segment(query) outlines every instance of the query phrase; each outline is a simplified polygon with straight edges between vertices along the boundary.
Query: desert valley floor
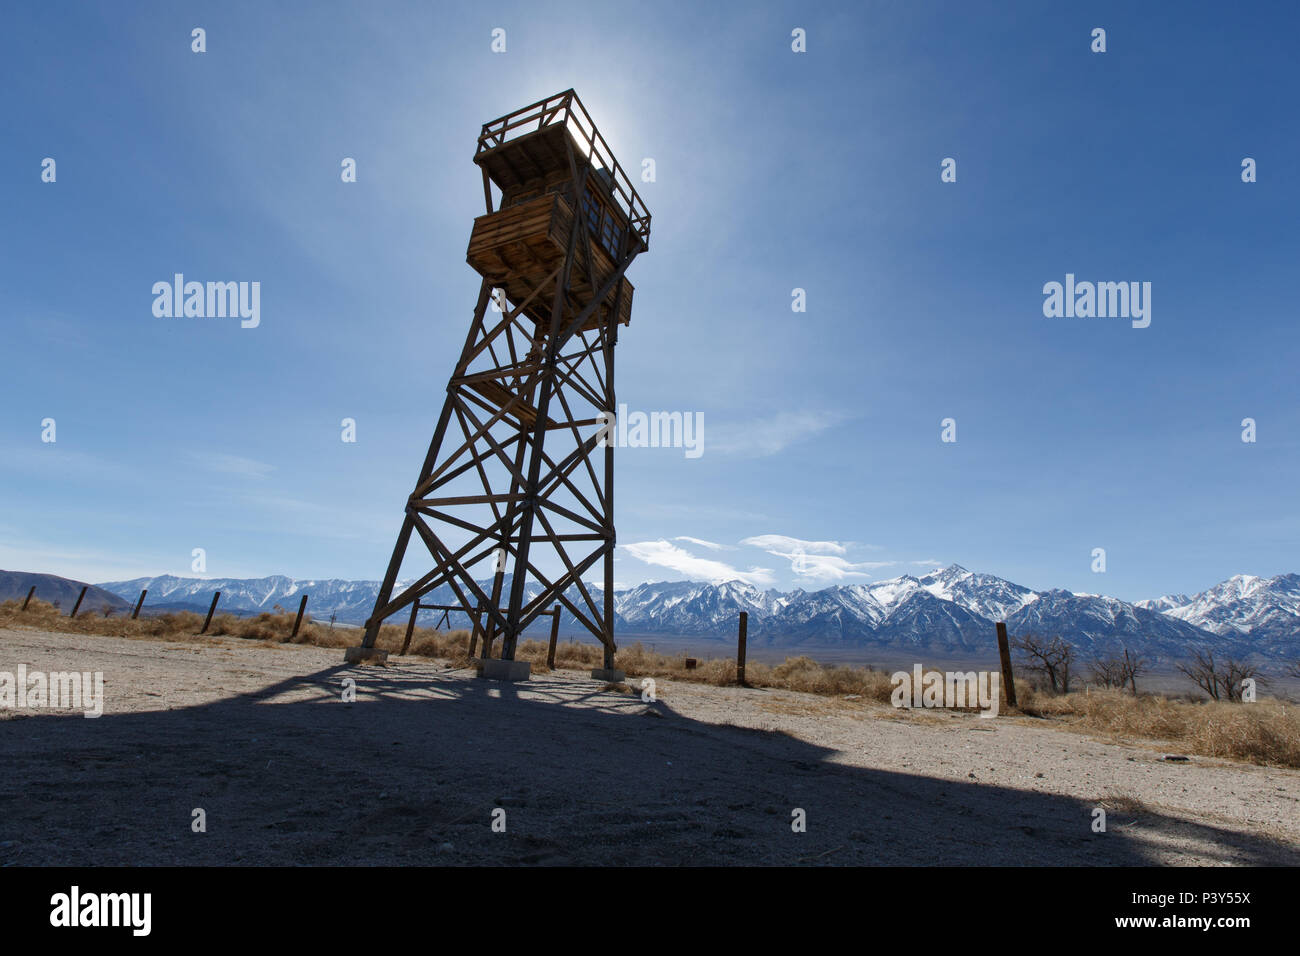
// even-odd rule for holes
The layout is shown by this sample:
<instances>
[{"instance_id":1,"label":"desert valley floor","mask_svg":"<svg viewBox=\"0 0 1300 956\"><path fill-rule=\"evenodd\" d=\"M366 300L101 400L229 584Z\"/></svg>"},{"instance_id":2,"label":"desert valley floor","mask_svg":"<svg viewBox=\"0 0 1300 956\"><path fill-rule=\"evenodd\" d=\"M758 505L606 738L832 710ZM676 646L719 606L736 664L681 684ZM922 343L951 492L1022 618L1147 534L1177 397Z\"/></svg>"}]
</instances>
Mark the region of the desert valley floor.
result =
<instances>
[{"instance_id":1,"label":"desert valley floor","mask_svg":"<svg viewBox=\"0 0 1300 956\"><path fill-rule=\"evenodd\" d=\"M1013 865L1300 864L1300 772L1199 757L1168 763L1156 742L1116 743L1068 732L1033 718L899 711L877 703L771 690L728 688L659 680L656 703L604 687L578 671L555 671L522 684L491 683L432 659L394 657L388 667L345 668L338 649L258 644L231 638L179 643L0 629L0 671L103 671L104 716L0 711L0 865L509 864L1009 864ZM1093 809L1108 808L1107 833L1092 833ZM342 702L346 677L356 681L356 703ZM197 808L206 815L206 833L192 831ZM806 832L792 832L795 811L806 815Z\"/></svg>"}]
</instances>

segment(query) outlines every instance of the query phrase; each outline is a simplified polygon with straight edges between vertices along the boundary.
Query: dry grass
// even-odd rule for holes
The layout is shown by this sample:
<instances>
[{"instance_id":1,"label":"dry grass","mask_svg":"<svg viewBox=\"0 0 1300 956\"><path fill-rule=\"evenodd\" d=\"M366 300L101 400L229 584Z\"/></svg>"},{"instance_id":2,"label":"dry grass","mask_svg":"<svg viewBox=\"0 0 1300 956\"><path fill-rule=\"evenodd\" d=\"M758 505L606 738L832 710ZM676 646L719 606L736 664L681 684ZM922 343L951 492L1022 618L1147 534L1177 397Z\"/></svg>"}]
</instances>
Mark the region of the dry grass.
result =
<instances>
[{"instance_id":1,"label":"dry grass","mask_svg":"<svg viewBox=\"0 0 1300 956\"><path fill-rule=\"evenodd\" d=\"M215 614L205 635L200 636L205 615L189 612L168 613L131 620L128 615L118 613L107 617L97 611L83 611L74 619L47 602L34 599L24 613L18 601L0 602L0 626L37 628L49 631L100 635L129 638L193 642L223 636L274 644L290 642L295 615L288 613L263 613L254 617L241 617L230 614ZM411 653L448 659L467 658L469 631L440 632L419 628L413 634ZM361 631L354 629L332 629L316 622L307 614L293 643L342 648L360 643ZM405 632L403 626L387 625L381 628L377 646L394 652L400 651Z\"/></svg>"},{"instance_id":2,"label":"dry grass","mask_svg":"<svg viewBox=\"0 0 1300 956\"><path fill-rule=\"evenodd\" d=\"M1117 793L1111 793L1098 800L1098 806L1118 815L1133 818L1151 815L1153 810L1139 798L1127 794Z\"/></svg>"},{"instance_id":3,"label":"dry grass","mask_svg":"<svg viewBox=\"0 0 1300 956\"><path fill-rule=\"evenodd\" d=\"M1069 729L1103 734L1118 739L1140 738L1167 743L1185 752L1300 769L1300 707L1269 699L1248 704L1179 699L1106 690L1051 696L1017 679L1016 684L1020 713L1059 720ZM48 603L34 600L24 613L17 601L0 602L0 626L29 626L45 630L158 640L200 641L203 615L183 612L131 620L121 615L105 617L99 612L83 612L74 620ZM847 666L827 666L801 655L774 666L759 662L748 663L745 676L749 685L889 704L893 689L889 671ZM638 642L618 650L618 666L631 675L724 686L736 684L736 663L728 659L701 659L695 669L686 669L686 656L654 653ZM265 613L249 619L222 613L214 617L207 636L229 636L273 644L288 642L295 615ZM455 668L477 665L469 656L469 632L415 628L408 654L450 661ZM331 629L305 617L295 643L340 648L358 644L362 633L355 629ZM556 668L585 670L603 665L603 649L595 645L571 641L557 644ZM534 673L546 673L547 642L524 639L515 656L532 664ZM375 645L392 653L400 652L406 625L383 625ZM911 711L911 719L927 717L926 711Z\"/></svg>"},{"instance_id":4,"label":"dry grass","mask_svg":"<svg viewBox=\"0 0 1300 956\"><path fill-rule=\"evenodd\" d=\"M28 626L53 631L100 634L118 637L192 641L198 639L204 615L184 611L132 620L121 614L105 617L99 612L83 612L74 620L50 604L35 599L25 613L16 600L0 603L0 626ZM861 667L825 666L803 655L774 666L754 661L747 665L746 676L748 685L827 695L851 695L877 702L889 703L892 687L888 672ZM737 671L734 659L702 659L694 669L687 670L685 654L673 656L656 653L637 642L618 651L618 666L628 674L725 686L736 684ZM220 613L214 616L206 636L228 636L270 643L287 643L295 615L265 613L249 618ZM407 653L450 661L457 667L471 666L468 630L442 631L416 627ZM355 629L329 629L306 616L294 643L340 648L358 644L362 633ZM572 641L557 643L556 668L584 670L603 666L603 649L595 644ZM534 673L546 673L547 642L527 639L520 643L515 657L531 662ZM375 645L394 654L401 650L406 625L383 625Z\"/></svg>"},{"instance_id":5,"label":"dry grass","mask_svg":"<svg viewBox=\"0 0 1300 956\"><path fill-rule=\"evenodd\" d=\"M1049 697L1030 690L1020 698L1023 713L1061 719L1074 728L1097 732L1117 739L1140 738L1166 742L1190 753L1248 761L1259 764L1300 768L1300 708L1269 698L1252 703L1177 700L1155 695L1134 696L1117 690L1097 690Z\"/></svg>"},{"instance_id":6,"label":"dry grass","mask_svg":"<svg viewBox=\"0 0 1300 956\"><path fill-rule=\"evenodd\" d=\"M1111 792L1097 800L1097 806L1105 810L1111 819L1107 824L1123 830L1129 830L1142 824L1161 819L1160 815L1141 799L1125 793Z\"/></svg>"},{"instance_id":7,"label":"dry grass","mask_svg":"<svg viewBox=\"0 0 1300 956\"><path fill-rule=\"evenodd\" d=\"M888 672L861 667L823 665L807 657L788 658L777 667L755 661L746 664L746 681L750 686L781 689L828 695L854 695L879 702L889 702L892 688ZM619 649L617 659L619 669L639 677L651 677L723 686L734 685L737 680L736 662L729 659L700 659L695 669L686 669L686 654L671 656L650 651L640 641ZM571 642L557 644L556 666L582 669L603 666L603 649L595 645ZM517 656L545 669L547 645L542 641L527 640L520 644Z\"/></svg>"}]
</instances>

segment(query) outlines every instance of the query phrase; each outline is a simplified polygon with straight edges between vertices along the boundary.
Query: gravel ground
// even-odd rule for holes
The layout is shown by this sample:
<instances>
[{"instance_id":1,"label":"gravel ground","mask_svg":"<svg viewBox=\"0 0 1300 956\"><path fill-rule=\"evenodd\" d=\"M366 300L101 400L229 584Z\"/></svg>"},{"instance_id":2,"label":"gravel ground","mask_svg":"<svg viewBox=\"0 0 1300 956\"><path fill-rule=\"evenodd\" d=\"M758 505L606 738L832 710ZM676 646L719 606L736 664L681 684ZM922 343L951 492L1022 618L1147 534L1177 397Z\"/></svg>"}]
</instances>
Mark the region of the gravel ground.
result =
<instances>
[{"instance_id":1,"label":"gravel ground","mask_svg":"<svg viewBox=\"0 0 1300 956\"><path fill-rule=\"evenodd\" d=\"M389 667L344 668L341 651L219 638L186 644L0 628L0 671L103 671L105 712L96 720L65 712L0 709L0 865L520 864L675 865L879 864L1140 865L1300 864L1300 773L1198 757L1184 763L1165 762L1155 743L1116 744L1065 731L1033 719L896 711L884 705L782 691L723 688L659 680L651 705L568 670L537 676L524 685L501 684L422 658L395 658ZM1094 807L1107 808L1107 832L1093 833ZM346 677L356 681L356 702L342 701ZM206 832L193 832L198 807L206 816Z\"/></svg>"}]
</instances>

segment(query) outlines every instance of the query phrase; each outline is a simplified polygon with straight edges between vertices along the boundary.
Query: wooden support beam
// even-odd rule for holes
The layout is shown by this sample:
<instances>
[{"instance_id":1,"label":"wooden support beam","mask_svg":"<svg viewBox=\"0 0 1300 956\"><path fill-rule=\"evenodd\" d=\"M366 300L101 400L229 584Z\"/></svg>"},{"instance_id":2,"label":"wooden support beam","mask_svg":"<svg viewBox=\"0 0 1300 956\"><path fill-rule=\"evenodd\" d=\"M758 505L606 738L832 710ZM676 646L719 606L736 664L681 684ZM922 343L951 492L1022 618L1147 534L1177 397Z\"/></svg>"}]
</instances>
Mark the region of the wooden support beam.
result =
<instances>
[{"instance_id":1,"label":"wooden support beam","mask_svg":"<svg viewBox=\"0 0 1300 956\"><path fill-rule=\"evenodd\" d=\"M405 656L411 642L417 616L420 609L420 603L417 601L412 604L402 647L398 656Z\"/></svg>"},{"instance_id":2,"label":"wooden support beam","mask_svg":"<svg viewBox=\"0 0 1300 956\"><path fill-rule=\"evenodd\" d=\"M481 613L482 609L479 605L474 612L472 618L471 636L468 655L471 659L474 658L481 630Z\"/></svg>"},{"instance_id":3,"label":"wooden support beam","mask_svg":"<svg viewBox=\"0 0 1300 956\"><path fill-rule=\"evenodd\" d=\"M133 610L131 617L132 620L136 620L139 614L146 596L148 589L142 589L140 596Z\"/></svg>"},{"instance_id":4,"label":"wooden support beam","mask_svg":"<svg viewBox=\"0 0 1300 956\"><path fill-rule=\"evenodd\" d=\"M32 585L22 605L22 611L26 611L36 589L36 585Z\"/></svg>"}]
</instances>

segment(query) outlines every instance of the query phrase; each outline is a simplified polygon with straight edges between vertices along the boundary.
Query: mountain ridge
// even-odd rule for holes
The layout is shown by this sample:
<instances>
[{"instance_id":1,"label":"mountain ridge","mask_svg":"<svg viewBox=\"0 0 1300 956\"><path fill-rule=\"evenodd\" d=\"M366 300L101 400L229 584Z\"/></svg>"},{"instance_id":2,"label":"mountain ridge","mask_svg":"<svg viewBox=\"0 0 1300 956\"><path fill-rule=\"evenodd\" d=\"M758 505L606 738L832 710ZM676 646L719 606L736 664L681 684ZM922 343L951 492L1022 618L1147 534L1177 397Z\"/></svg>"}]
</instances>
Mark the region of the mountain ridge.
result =
<instances>
[{"instance_id":1,"label":"mountain ridge","mask_svg":"<svg viewBox=\"0 0 1300 956\"><path fill-rule=\"evenodd\" d=\"M109 610L118 611L128 607L127 602L114 592L83 582L45 573L0 570L0 601L25 599L31 588L35 587L34 597L66 609L70 612L75 605L82 586L88 588L77 613Z\"/></svg>"},{"instance_id":2,"label":"mountain ridge","mask_svg":"<svg viewBox=\"0 0 1300 956\"><path fill-rule=\"evenodd\" d=\"M623 632L732 639L740 611L748 612L750 641L774 647L868 645L957 653L986 649L994 622L1004 620L1013 633L1058 633L1087 652L1102 653L1125 647L1159 657L1180 657L1196 649L1289 658L1300 654L1300 575L1284 574L1269 578L1240 574L1193 596L1178 594L1131 603L1103 595L1052 589L1039 591L955 564L920 576L906 574L879 582L833 585L816 591L763 589L741 581L710 583L693 581L649 582L615 592L615 627ZM333 613L344 622L362 623L371 612L380 582L343 579L295 579L281 574L255 579L201 579L164 576L103 583L97 586L132 602L146 586L150 591L149 606L205 608L213 590L222 589L222 608L257 613L311 593L308 609L319 619ZM458 603L446 584L424 598L431 603ZM567 596L581 610L585 602L574 588ZM577 623L566 610L561 623L570 630ZM452 614L452 626L468 624L464 615ZM598 605L603 591L588 585ZM527 594L537 594L537 586L530 583Z\"/></svg>"}]
</instances>

